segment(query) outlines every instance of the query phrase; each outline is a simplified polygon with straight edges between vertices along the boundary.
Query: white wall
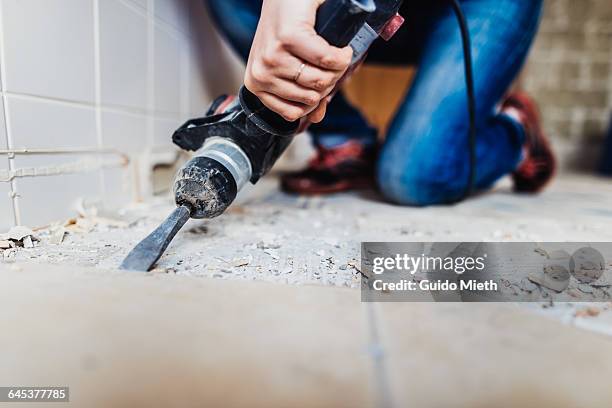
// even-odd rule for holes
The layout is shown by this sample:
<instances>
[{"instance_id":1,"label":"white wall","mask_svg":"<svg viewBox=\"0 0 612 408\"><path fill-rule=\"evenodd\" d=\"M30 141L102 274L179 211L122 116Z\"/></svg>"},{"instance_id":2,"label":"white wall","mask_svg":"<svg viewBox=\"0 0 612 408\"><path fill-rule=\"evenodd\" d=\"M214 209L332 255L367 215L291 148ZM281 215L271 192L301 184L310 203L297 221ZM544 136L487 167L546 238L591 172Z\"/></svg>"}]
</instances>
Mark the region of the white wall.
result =
<instances>
[{"instance_id":1,"label":"white wall","mask_svg":"<svg viewBox=\"0 0 612 408\"><path fill-rule=\"evenodd\" d=\"M241 76L241 66L213 32L200 0L0 0L0 151L0 228L4 229L15 223L34 226L73 216L78 198L114 206L145 198L150 190L149 182L152 163L176 157L170 138L173 131L189 117L202 115L211 98L220 92L235 92ZM35 150L43 154L18 154L21 149ZM121 166L123 154L129 156L130 165ZM101 153L105 149L113 149L118 152Z\"/></svg>"}]
</instances>

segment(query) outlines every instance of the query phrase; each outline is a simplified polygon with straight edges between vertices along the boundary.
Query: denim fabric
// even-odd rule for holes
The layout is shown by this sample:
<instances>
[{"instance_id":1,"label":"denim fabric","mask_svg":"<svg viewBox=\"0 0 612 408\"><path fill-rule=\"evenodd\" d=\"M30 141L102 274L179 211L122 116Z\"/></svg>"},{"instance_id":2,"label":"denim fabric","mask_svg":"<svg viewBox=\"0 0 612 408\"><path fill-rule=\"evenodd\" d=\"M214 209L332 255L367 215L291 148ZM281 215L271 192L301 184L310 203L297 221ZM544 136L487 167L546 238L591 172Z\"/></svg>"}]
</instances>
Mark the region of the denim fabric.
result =
<instances>
[{"instance_id":1,"label":"denim fabric","mask_svg":"<svg viewBox=\"0 0 612 408\"><path fill-rule=\"evenodd\" d=\"M448 0L407 1L401 10L407 21L396 37L388 44L378 40L373 47L367 61L391 64L417 64L418 72L391 125L377 165L377 178L380 189L386 198L399 204L426 205L445 203L460 198L467 185L469 172L468 137L468 116L463 55L459 27ZM491 187L493 183L516 168L521 158L524 133L523 127L509 117L496 112L496 106L520 71L537 31L542 10L542 0L461 0L472 38L478 126L477 161L477 188L481 190ZM218 26L237 52L246 59L256 28L262 0L207 0L210 11ZM326 118L321 124L311 127L316 143L332 146L350 139L358 139L365 143L375 143L375 131L368 126L362 115L339 93L331 103Z\"/></svg>"}]
</instances>

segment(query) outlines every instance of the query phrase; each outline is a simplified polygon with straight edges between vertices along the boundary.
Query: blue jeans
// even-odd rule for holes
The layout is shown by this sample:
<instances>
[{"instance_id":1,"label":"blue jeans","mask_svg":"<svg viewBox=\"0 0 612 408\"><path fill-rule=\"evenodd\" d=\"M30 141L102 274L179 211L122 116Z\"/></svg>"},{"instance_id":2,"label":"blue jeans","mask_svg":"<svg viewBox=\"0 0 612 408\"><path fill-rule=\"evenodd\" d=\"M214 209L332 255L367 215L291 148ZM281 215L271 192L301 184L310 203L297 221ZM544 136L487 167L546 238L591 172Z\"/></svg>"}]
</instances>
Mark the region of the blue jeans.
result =
<instances>
[{"instance_id":1,"label":"blue jeans","mask_svg":"<svg viewBox=\"0 0 612 408\"><path fill-rule=\"evenodd\" d=\"M378 40L372 48L367 61L388 64L417 64L418 72L392 123L377 164L377 180L381 191L387 199L400 204L413 205L445 204L461 197L466 188L469 176L468 133L468 115L463 56L459 27L448 0L406 1L401 12L407 20L404 27L388 44ZM472 39L478 127L476 185L480 191L489 188L500 178L515 170L521 159L524 131L521 125L509 117L496 111L496 106L520 71L538 29L542 8L542 0L462 0ZM256 28L262 0L207 0L212 17L237 52L246 60ZM376 133L357 110L339 93L330 104L326 118L322 123L311 128L316 143L332 146L355 138L367 144L376 144Z\"/></svg>"}]
</instances>

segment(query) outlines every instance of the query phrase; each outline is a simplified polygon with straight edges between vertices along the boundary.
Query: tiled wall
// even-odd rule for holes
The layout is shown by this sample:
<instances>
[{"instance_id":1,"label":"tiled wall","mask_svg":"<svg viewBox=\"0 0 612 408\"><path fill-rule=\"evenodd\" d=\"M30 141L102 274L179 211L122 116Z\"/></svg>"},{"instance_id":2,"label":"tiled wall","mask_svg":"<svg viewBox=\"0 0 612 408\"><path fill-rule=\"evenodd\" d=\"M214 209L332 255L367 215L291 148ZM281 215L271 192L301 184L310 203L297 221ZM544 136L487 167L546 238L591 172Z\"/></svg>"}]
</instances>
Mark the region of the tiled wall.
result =
<instances>
[{"instance_id":1,"label":"tiled wall","mask_svg":"<svg viewBox=\"0 0 612 408\"><path fill-rule=\"evenodd\" d=\"M152 162L174 159L175 155L170 139L173 130L188 118L202 113L212 97L222 90L231 90L238 85L241 68L215 35L207 18L201 0L0 0L0 65L1 69L0 132L0 179L12 178L12 183L0 181L0 230L16 223L34 226L73 216L79 199L112 206L144 198L150 190L149 179ZM50 172L71 174L18 177L24 172ZM22 148L42 154L19 154ZM130 165L122 166L124 154L130 158ZM117 153L102 153L113 148Z\"/></svg>"},{"instance_id":2,"label":"tiled wall","mask_svg":"<svg viewBox=\"0 0 612 408\"><path fill-rule=\"evenodd\" d=\"M544 16L539 34L525 71L523 85L536 96L541 105L545 126L549 134L554 138L566 167L590 170L597 166L600 159L603 140L612 110L612 0L546 0Z\"/></svg>"}]
</instances>

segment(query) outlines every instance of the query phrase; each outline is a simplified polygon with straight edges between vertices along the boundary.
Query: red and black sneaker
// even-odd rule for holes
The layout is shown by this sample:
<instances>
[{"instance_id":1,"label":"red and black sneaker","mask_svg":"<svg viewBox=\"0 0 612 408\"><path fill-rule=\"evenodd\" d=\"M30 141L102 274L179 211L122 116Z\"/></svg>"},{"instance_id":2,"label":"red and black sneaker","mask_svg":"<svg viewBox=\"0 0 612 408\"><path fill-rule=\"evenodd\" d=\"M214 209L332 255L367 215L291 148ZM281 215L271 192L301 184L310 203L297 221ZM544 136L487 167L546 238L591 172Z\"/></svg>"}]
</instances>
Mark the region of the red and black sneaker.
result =
<instances>
[{"instance_id":1,"label":"red and black sneaker","mask_svg":"<svg viewBox=\"0 0 612 408\"><path fill-rule=\"evenodd\" d=\"M512 175L514 182L514 188L516 192L535 193L542 191L552 179L556 171L556 158L548 140L543 131L540 117L536 102L530 96L523 92L515 92L507 96L502 106L502 112L505 112L518 119L524 127L526 136L524 147L524 157L517 169Z\"/></svg>"},{"instance_id":2,"label":"red and black sneaker","mask_svg":"<svg viewBox=\"0 0 612 408\"><path fill-rule=\"evenodd\" d=\"M316 156L310 162L308 168L302 171L283 175L281 179L281 187L285 192L310 195L328 194L372 187L374 186L375 149L356 141L349 141L336 147L330 148L318 147Z\"/></svg>"}]
</instances>

